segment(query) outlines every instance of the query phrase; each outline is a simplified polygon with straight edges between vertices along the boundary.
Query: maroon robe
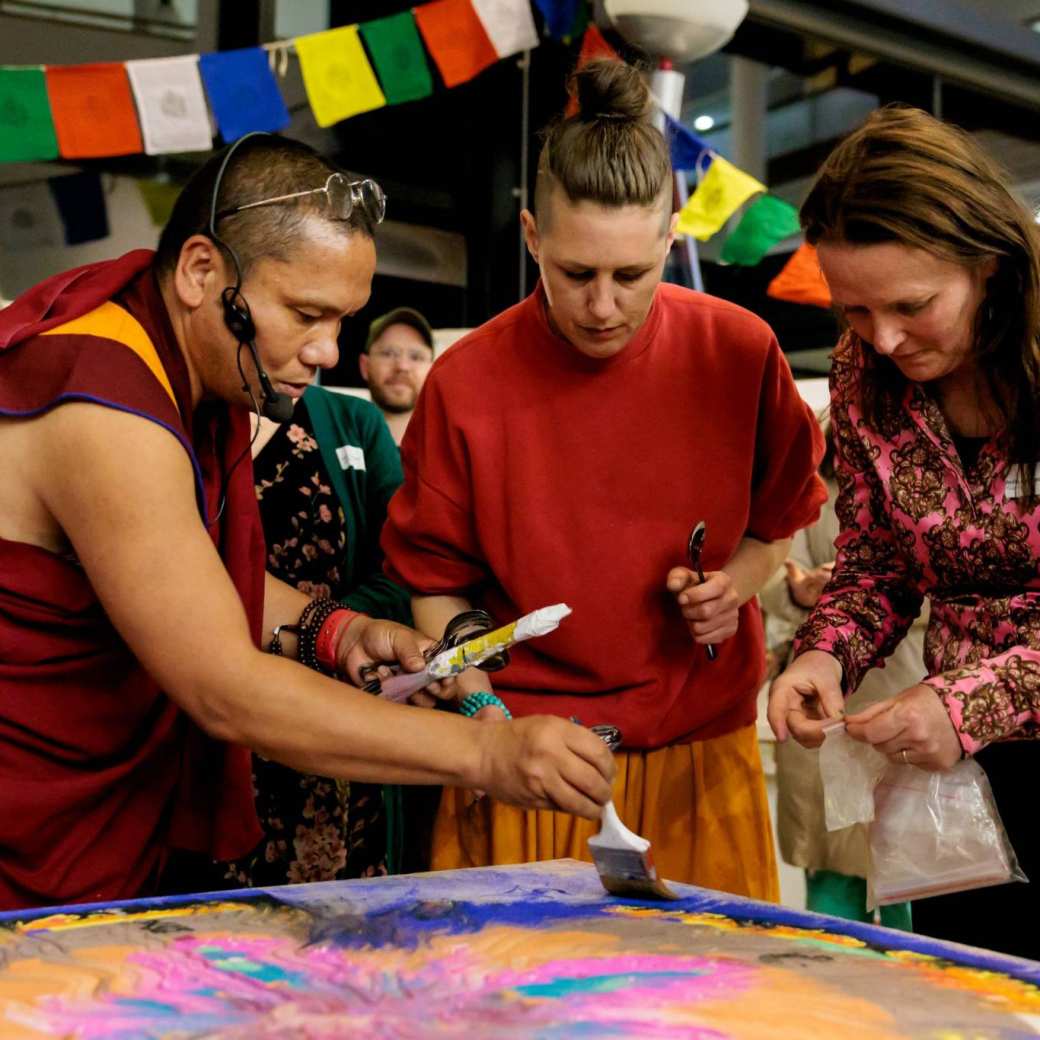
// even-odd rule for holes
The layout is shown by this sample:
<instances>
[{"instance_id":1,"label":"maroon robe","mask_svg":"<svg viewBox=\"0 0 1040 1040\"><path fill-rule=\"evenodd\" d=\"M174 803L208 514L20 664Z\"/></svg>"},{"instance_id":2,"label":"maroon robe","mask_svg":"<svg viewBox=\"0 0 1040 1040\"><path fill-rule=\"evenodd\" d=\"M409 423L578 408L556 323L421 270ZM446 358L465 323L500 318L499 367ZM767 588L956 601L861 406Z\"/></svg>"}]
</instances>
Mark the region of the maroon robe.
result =
<instances>
[{"instance_id":1,"label":"maroon robe","mask_svg":"<svg viewBox=\"0 0 1040 1040\"><path fill-rule=\"evenodd\" d=\"M252 797L249 750L213 741L164 693L140 665L111 624L75 556L0 538L0 909L135 897L152 889L171 846L195 850L223 859L245 853L261 838ZM249 419L246 410L204 404L192 414L188 371L167 316L147 251L136 251L119 259L77 269L43 282L0 312L0 416L29 418L66 401L88 401L139 415L168 429L192 459L201 524L206 524L244 604L255 641L259 642L263 608L264 546L249 462ZM134 333L153 347L151 367L133 347ZM228 471L225 509L215 523L222 475ZM109 300L123 309L96 310ZM81 322L66 333L62 327L74 319ZM120 324L124 310L136 319Z\"/></svg>"}]
</instances>

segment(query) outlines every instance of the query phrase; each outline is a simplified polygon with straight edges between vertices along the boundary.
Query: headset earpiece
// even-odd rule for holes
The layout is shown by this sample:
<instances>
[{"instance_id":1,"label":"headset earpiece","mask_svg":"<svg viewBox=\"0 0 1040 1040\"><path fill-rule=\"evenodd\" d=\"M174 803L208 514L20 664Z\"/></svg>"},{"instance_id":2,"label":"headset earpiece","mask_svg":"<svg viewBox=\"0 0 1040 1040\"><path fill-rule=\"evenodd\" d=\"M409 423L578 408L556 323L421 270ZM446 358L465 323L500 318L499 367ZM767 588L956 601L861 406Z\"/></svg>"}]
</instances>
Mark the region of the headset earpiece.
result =
<instances>
[{"instance_id":1,"label":"headset earpiece","mask_svg":"<svg viewBox=\"0 0 1040 1040\"><path fill-rule=\"evenodd\" d=\"M236 285L226 287L221 294L224 320L227 327L239 343L252 343L256 337L256 330L248 304Z\"/></svg>"}]
</instances>

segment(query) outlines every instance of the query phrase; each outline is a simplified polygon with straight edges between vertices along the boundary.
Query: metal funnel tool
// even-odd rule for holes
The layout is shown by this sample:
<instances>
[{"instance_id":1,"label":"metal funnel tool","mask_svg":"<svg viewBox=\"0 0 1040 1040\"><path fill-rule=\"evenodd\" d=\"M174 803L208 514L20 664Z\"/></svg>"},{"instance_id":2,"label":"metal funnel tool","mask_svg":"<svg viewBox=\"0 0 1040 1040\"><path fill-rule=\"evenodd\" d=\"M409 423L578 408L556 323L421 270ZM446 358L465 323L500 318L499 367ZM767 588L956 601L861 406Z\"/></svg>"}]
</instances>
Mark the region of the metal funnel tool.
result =
<instances>
[{"instance_id":1,"label":"metal funnel tool","mask_svg":"<svg viewBox=\"0 0 1040 1040\"><path fill-rule=\"evenodd\" d=\"M705 579L701 563L701 556L706 533L706 525L704 521L700 521L695 524L688 539L687 552L690 567L697 575L699 582L703 584ZM716 648L711 644L706 644L706 651L709 661L715 661L717 654Z\"/></svg>"}]
</instances>

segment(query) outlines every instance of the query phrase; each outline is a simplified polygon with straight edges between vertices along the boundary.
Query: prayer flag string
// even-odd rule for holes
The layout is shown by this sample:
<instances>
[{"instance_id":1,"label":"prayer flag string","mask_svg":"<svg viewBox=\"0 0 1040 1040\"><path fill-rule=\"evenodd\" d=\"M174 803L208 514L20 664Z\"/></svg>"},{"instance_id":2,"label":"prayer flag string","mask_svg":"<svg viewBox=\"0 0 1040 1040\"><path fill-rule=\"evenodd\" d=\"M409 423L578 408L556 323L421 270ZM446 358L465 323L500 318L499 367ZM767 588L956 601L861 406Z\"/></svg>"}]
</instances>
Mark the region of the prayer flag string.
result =
<instances>
[{"instance_id":1,"label":"prayer flag string","mask_svg":"<svg viewBox=\"0 0 1040 1040\"><path fill-rule=\"evenodd\" d=\"M296 54L310 107L319 126L326 127L377 108L420 100L434 92L431 63L448 89L471 80L490 65L540 44L531 4L541 15L544 35L558 40L582 35L578 66L597 56L620 58L587 16L588 0L431 0L399 14L250 48L198 55L66 66L0 66L0 162L99 158L144 152L149 155L210 150L217 134L227 143L255 130L279 131L291 122L277 79L285 75L289 52ZM751 197L758 196L724 244L720 258L726 263L756 265L769 249L798 231L796 211L789 204L767 193L764 185L740 170L680 122L666 115L665 124L674 169L696 174L697 184L679 215L678 231L705 240L714 236ZM55 223L42 222L22 233L9 228L8 242L53 237ZM13 215L26 212L12 195L7 206Z\"/></svg>"}]
</instances>

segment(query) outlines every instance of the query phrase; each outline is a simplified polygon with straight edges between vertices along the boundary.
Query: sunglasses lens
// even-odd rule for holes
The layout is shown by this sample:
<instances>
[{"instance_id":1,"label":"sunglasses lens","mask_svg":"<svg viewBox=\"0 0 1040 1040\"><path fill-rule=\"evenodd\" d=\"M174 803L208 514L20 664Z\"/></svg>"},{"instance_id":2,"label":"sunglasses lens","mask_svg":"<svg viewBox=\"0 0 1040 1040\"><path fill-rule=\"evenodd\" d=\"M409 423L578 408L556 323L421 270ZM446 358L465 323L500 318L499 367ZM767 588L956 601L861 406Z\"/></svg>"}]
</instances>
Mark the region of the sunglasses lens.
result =
<instances>
[{"instance_id":1,"label":"sunglasses lens","mask_svg":"<svg viewBox=\"0 0 1040 1040\"><path fill-rule=\"evenodd\" d=\"M326 185L326 192L330 214L334 215L336 219L345 219L349 218L352 208L351 186L348 180L340 174L333 174L329 179Z\"/></svg>"},{"instance_id":2,"label":"sunglasses lens","mask_svg":"<svg viewBox=\"0 0 1040 1040\"><path fill-rule=\"evenodd\" d=\"M383 220L385 214L386 198L380 186L373 180L350 181L342 174L333 174L326 184L326 192L330 211L337 219L346 220L350 218L355 206L359 206L371 222L377 224Z\"/></svg>"},{"instance_id":3,"label":"sunglasses lens","mask_svg":"<svg viewBox=\"0 0 1040 1040\"><path fill-rule=\"evenodd\" d=\"M386 202L386 196L382 189L374 180L364 179L358 186L361 206L374 223L381 223L385 216Z\"/></svg>"}]
</instances>

